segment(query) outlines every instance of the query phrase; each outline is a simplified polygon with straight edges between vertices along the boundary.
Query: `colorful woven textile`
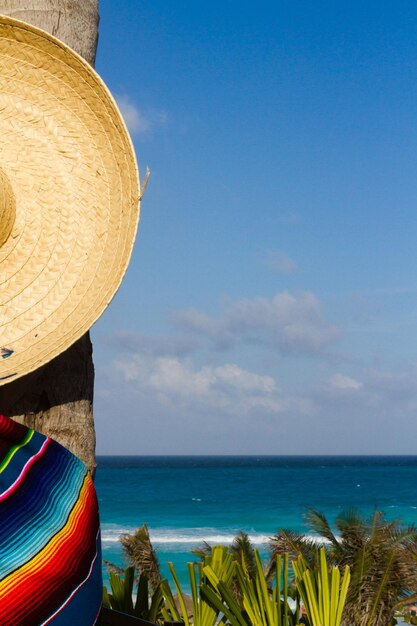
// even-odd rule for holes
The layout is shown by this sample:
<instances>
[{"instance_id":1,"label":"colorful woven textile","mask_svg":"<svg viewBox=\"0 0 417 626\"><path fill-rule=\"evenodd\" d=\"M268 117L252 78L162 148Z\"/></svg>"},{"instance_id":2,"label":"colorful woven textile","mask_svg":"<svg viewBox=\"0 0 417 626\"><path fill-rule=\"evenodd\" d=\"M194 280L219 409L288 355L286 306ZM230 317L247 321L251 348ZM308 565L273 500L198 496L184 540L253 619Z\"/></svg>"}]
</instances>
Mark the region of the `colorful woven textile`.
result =
<instances>
[{"instance_id":1,"label":"colorful woven textile","mask_svg":"<svg viewBox=\"0 0 417 626\"><path fill-rule=\"evenodd\" d=\"M91 626L96 623L100 611L102 591L99 525L96 493L90 476L82 462L58 443L5 417L0 415L0 626L39 626L49 624L56 626Z\"/></svg>"}]
</instances>

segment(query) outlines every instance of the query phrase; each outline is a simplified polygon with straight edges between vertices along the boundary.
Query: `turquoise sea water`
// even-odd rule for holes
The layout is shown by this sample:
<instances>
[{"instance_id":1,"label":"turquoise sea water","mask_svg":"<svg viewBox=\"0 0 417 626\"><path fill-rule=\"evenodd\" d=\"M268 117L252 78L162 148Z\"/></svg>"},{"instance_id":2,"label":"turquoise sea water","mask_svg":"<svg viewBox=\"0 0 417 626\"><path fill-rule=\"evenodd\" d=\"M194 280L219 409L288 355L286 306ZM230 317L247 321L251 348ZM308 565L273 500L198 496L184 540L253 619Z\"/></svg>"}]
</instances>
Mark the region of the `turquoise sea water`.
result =
<instances>
[{"instance_id":1,"label":"turquoise sea water","mask_svg":"<svg viewBox=\"0 0 417 626\"><path fill-rule=\"evenodd\" d=\"M341 510L354 506L364 513L371 513L375 507L385 512L389 518L399 518L408 523L417 523L417 456L408 457L193 457L99 457L96 484L99 499L102 529L103 557L120 565L124 562L118 540L121 532L130 532L145 522L148 526L164 572L167 573L166 561L173 561L185 583L185 562L195 559L190 551L205 541L212 544L229 543L239 530L246 530L262 553L266 551L265 541L281 527L304 531L303 514L307 507L314 507L324 512L332 521Z\"/></svg>"}]
</instances>

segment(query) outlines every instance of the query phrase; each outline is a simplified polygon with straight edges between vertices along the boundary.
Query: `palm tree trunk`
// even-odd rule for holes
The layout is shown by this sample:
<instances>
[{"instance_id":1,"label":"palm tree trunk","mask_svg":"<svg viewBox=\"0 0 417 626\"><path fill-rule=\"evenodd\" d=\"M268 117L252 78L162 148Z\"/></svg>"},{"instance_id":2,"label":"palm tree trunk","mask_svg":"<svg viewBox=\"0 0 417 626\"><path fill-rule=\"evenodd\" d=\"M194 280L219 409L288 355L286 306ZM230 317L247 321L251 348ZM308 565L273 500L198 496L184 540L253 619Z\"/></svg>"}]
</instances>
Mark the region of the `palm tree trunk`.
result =
<instances>
[{"instance_id":1,"label":"palm tree trunk","mask_svg":"<svg viewBox=\"0 0 417 626\"><path fill-rule=\"evenodd\" d=\"M88 333L66 351L37 372L0 387L0 413L6 414L16 420L53 438L69 449L85 463L93 474L95 469L95 433L93 415L93 397L94 369L92 359L92 346ZM98 0L0 0L0 14L7 15L39 27L59 38L85 58L90 64L94 65L98 34Z\"/></svg>"}]
</instances>

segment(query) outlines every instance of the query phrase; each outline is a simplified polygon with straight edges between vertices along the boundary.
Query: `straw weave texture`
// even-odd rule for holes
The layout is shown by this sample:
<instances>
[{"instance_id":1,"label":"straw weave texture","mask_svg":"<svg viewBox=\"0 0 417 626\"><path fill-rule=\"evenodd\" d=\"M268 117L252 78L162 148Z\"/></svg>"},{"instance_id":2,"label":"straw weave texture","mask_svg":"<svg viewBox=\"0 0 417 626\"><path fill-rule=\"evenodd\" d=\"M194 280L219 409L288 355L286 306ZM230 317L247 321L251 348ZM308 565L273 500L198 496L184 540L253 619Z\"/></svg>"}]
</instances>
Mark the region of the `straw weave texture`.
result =
<instances>
[{"instance_id":1,"label":"straw weave texture","mask_svg":"<svg viewBox=\"0 0 417 626\"><path fill-rule=\"evenodd\" d=\"M36 369L62 352L86 332L102 313L116 292L128 265L139 219L139 178L135 156L129 136L116 104L101 79L84 60L62 43L43 31L13 19L0 16L0 385Z\"/></svg>"}]
</instances>

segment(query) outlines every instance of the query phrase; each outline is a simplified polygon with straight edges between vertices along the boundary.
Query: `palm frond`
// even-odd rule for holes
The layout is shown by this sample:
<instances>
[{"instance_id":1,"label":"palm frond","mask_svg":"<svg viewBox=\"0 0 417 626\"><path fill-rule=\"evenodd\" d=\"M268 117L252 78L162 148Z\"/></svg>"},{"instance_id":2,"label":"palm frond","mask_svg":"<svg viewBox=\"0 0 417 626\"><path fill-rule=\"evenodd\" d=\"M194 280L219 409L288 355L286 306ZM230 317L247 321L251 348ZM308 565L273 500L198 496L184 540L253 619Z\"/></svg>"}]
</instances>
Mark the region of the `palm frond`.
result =
<instances>
[{"instance_id":1,"label":"palm frond","mask_svg":"<svg viewBox=\"0 0 417 626\"><path fill-rule=\"evenodd\" d=\"M105 565L108 572L111 572L120 576L124 575L125 570L112 562L105 559L103 559L103 564Z\"/></svg>"},{"instance_id":2,"label":"palm frond","mask_svg":"<svg viewBox=\"0 0 417 626\"><path fill-rule=\"evenodd\" d=\"M190 551L194 554L198 556L203 560L207 556L211 555L212 551L212 547L208 542L204 541L200 544L202 545Z\"/></svg>"},{"instance_id":3,"label":"palm frond","mask_svg":"<svg viewBox=\"0 0 417 626\"><path fill-rule=\"evenodd\" d=\"M132 534L125 534L121 535L120 540L124 551L127 556L129 561L138 571L141 575L145 575L152 589L156 590L162 579L158 559L150 539L149 531L146 525L143 525Z\"/></svg>"},{"instance_id":4,"label":"palm frond","mask_svg":"<svg viewBox=\"0 0 417 626\"><path fill-rule=\"evenodd\" d=\"M300 533L289 530L282 529L270 539L269 544L270 560L268 566L268 576L275 573L275 567L276 557L288 553L290 561L296 560L301 553L309 567L313 567L316 559L317 549L320 545L320 543Z\"/></svg>"},{"instance_id":5,"label":"palm frond","mask_svg":"<svg viewBox=\"0 0 417 626\"><path fill-rule=\"evenodd\" d=\"M254 579L256 571L256 563L254 547L251 542L248 534L241 530L234 538L231 547L231 552L240 563L244 562L246 571L251 579Z\"/></svg>"},{"instance_id":6,"label":"palm frond","mask_svg":"<svg viewBox=\"0 0 417 626\"><path fill-rule=\"evenodd\" d=\"M306 525L310 531L324 538L331 543L334 547L339 548L339 544L338 540L334 534L327 519L324 514L315 509L309 509L304 515L304 520Z\"/></svg>"}]
</instances>

